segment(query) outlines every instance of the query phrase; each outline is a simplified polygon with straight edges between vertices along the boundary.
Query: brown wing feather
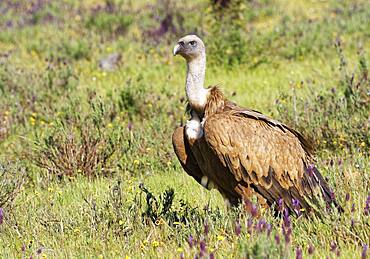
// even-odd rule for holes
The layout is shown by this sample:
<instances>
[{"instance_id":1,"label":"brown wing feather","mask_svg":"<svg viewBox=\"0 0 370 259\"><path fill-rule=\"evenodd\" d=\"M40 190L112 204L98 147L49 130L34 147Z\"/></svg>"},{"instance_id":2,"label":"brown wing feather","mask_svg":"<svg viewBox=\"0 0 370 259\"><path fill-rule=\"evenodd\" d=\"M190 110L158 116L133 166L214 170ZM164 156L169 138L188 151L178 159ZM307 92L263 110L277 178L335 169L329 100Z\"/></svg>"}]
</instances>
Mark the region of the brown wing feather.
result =
<instances>
[{"instance_id":1,"label":"brown wing feather","mask_svg":"<svg viewBox=\"0 0 370 259\"><path fill-rule=\"evenodd\" d=\"M230 181L225 185L219 186L220 181L226 174L228 169L223 166L222 165L215 154L210 149L204 138L202 138L198 141L192 142L190 143L187 138L185 132L185 127L177 127L172 136L172 141L175 152L184 170L200 184L202 185L201 181L203 176L207 176L209 180L206 184L207 189L212 188L209 185L211 181L224 197L233 205L237 205L239 201L239 195L235 193L234 188L237 184L236 181ZM245 189L241 188L240 191L250 196L252 194Z\"/></svg>"},{"instance_id":2,"label":"brown wing feather","mask_svg":"<svg viewBox=\"0 0 370 259\"><path fill-rule=\"evenodd\" d=\"M190 147L186 137L185 136L185 127L180 127L176 128L172 136L172 141L175 153L180 162L181 165L188 175L192 176L199 184L201 184L201 180L203 176L203 174L200 169L190 149Z\"/></svg>"},{"instance_id":3,"label":"brown wing feather","mask_svg":"<svg viewBox=\"0 0 370 259\"><path fill-rule=\"evenodd\" d=\"M227 167L238 182L246 182L258 193L262 195L270 205L276 202L279 198L283 199L286 206L292 211L294 211L294 207L292 203L292 199L298 200L301 206L307 209L311 207L312 202L316 203L316 197L322 188L327 188L327 185L317 171L315 177L319 176L320 180L314 179L306 174L306 167L312 162L311 151L311 147L307 141L298 133L277 121L271 119L257 112L238 108L234 108L223 112L214 114L207 118L204 126L205 136L205 140L224 166Z\"/></svg>"}]
</instances>

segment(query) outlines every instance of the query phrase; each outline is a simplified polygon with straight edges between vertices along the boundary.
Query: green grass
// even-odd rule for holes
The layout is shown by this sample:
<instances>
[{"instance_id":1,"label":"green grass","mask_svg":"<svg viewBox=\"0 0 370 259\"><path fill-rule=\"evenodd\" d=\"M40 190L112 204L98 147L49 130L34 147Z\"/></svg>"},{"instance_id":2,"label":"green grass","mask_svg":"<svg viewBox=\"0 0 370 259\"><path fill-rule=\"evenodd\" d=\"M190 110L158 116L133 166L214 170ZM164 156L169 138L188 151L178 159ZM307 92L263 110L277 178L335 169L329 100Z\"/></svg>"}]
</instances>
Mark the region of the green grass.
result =
<instances>
[{"instance_id":1,"label":"green grass","mask_svg":"<svg viewBox=\"0 0 370 259\"><path fill-rule=\"evenodd\" d=\"M21 1L18 10L8 1L0 2L0 11L8 9L0 18L0 166L0 204L4 211L4 221L0 226L0 255L5 258L18 258L23 256L112 258L117 257L141 258L146 257L170 258L184 256L189 259L200 252L199 243L191 248L188 243L189 237L205 242L207 257L212 252L217 257L285 258L295 257L297 247L302 248L304 257L308 256L308 246L316 248L312 258L336 258L338 250L342 258L360 258L363 247L370 239L370 217L364 214L365 203L370 194L368 114L369 103L368 98L369 78L360 84L353 102L343 98L346 88L345 75L356 74L354 82L358 82L361 68L357 52L363 50L363 59L370 61L369 23L370 5L365 1L296 1L288 4L284 1L252 1L241 5L239 0L221 22L208 1L182 4L173 1L169 7L161 0L154 4L154 13L162 19L169 14L173 15L176 32L163 34L161 40L150 34L160 25L147 1L84 1L64 0L51 4L41 0L37 11L30 11L31 5ZM183 59L171 57L172 47L179 37L197 31L206 41L208 58L206 85L219 84L228 97L241 105L264 112L300 129L318 141L317 166L328 180L345 211L341 216L336 213L318 218L292 218L292 239L287 246L282 235L282 219L273 217L270 210L263 211L262 216L272 227L271 234L248 228L248 219L255 225L259 222L240 208L228 210L218 192L205 190L183 171L172 150L171 135L175 127L186 120L184 97L185 65ZM120 53L123 59L114 71L102 71L98 65L99 59L112 53ZM334 44L337 39L341 40L343 53L339 56ZM90 167L80 161L92 157L96 158ZM235 233L236 221L241 223L241 235ZM13 195L16 199L1 205L5 198ZM348 64L340 66L340 58L344 56ZM172 198L171 206L166 210L165 201ZM78 153L88 149L83 159ZM204 233L205 224L209 226L209 234ZM329 95L334 86L338 93ZM274 240L277 234L281 240L279 244ZM98 148L87 149L85 143ZM76 153L63 153L64 148ZM172 189L175 195L165 195ZM231 46L241 46L240 51ZM113 3L110 10L106 3ZM293 108L293 100L299 101Z\"/></svg>"}]
</instances>

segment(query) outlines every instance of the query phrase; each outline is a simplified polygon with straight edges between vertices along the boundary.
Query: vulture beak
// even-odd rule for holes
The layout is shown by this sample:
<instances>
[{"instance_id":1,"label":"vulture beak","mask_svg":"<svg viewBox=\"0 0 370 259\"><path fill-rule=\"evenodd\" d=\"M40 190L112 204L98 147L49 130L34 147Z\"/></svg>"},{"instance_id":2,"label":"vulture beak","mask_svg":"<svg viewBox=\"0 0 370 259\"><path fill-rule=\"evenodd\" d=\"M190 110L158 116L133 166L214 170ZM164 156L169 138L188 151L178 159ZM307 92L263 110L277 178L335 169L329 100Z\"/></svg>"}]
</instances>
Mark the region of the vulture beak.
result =
<instances>
[{"instance_id":1,"label":"vulture beak","mask_svg":"<svg viewBox=\"0 0 370 259\"><path fill-rule=\"evenodd\" d=\"M176 56L179 52L181 48L181 45L180 44L176 44L173 50L173 55Z\"/></svg>"}]
</instances>

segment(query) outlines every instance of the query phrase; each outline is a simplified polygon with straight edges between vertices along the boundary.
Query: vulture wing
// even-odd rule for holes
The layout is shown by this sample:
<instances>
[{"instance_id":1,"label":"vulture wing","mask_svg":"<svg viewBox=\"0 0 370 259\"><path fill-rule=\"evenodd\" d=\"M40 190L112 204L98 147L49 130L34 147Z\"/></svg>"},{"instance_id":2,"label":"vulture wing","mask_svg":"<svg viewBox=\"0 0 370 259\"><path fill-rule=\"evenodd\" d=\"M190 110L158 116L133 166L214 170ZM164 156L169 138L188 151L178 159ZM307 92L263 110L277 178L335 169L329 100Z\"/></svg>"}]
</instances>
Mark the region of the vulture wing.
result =
<instances>
[{"instance_id":1,"label":"vulture wing","mask_svg":"<svg viewBox=\"0 0 370 259\"><path fill-rule=\"evenodd\" d=\"M201 183L202 177L204 176L196 161L194 157L187 139L185 133L185 127L177 127L172 136L172 141L175 153L179 160L181 165L188 175L192 176L200 185Z\"/></svg>"},{"instance_id":2,"label":"vulture wing","mask_svg":"<svg viewBox=\"0 0 370 259\"><path fill-rule=\"evenodd\" d=\"M300 134L277 121L273 120L262 114L254 111L233 107L233 109L211 115L206 120L204 126L205 138L207 143L220 160L223 165L229 169L230 174L237 182L245 184L264 197L270 206L282 198L286 207L291 211L297 211L297 200L300 208L311 209L313 204L318 205L317 193L322 193L325 200L331 200L331 192L320 174L316 169L306 170L313 161L310 146Z\"/></svg>"}]
</instances>

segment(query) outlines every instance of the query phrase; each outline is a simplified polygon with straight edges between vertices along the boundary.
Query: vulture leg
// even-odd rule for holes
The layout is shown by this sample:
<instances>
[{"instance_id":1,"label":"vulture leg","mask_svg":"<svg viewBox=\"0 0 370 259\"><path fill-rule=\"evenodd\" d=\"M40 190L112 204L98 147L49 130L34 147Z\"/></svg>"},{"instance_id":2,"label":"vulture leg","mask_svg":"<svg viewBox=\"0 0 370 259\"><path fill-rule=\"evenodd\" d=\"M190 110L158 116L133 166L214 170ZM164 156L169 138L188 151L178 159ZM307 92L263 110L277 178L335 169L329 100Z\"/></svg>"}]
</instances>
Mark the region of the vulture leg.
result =
<instances>
[{"instance_id":1,"label":"vulture leg","mask_svg":"<svg viewBox=\"0 0 370 259\"><path fill-rule=\"evenodd\" d=\"M199 184L202 184L202 177L204 176L195 159L192 153L187 139L185 133L185 127L177 127L174 132L172 136L172 141L175 153L176 153L177 157L179 160L181 165L188 175L192 176Z\"/></svg>"}]
</instances>

